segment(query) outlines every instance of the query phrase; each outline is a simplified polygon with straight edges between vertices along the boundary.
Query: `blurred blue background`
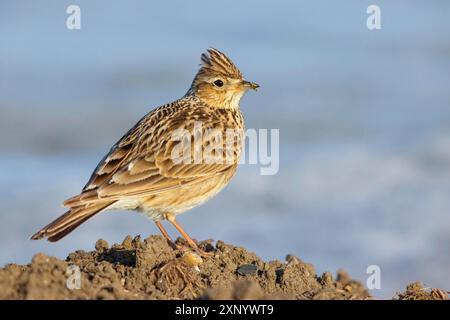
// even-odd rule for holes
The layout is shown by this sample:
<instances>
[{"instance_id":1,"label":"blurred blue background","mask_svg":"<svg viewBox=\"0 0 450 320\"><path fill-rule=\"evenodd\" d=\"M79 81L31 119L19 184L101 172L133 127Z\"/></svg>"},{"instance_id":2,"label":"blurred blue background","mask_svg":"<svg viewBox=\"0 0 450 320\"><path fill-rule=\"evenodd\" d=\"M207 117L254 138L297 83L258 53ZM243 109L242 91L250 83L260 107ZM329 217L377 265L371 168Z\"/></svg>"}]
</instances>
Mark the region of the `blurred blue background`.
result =
<instances>
[{"instance_id":1,"label":"blurred blue background","mask_svg":"<svg viewBox=\"0 0 450 320\"><path fill-rule=\"evenodd\" d=\"M241 103L248 128L280 128L280 172L273 176L260 176L258 165L242 165L230 185L214 199L179 218L183 226L197 239L213 238L244 246L266 259L283 259L288 252L316 265L318 272L346 269L353 276L365 282L367 265L375 264L381 267L382 289L371 291L376 297L389 298L411 281L420 280L427 285L450 289L450 89L450 38L449 1L375 1L381 8L382 30L368 31L366 9L373 1L241 2L177 1L154 3L147 1L1 1L0 9L0 263L28 263L33 254L40 251L63 258L74 249L91 250L97 238L119 243L127 234L144 236L159 233L153 224L141 215L130 212L111 212L97 216L58 243L28 241L33 233L63 212L60 202L79 192L100 159L113 143L149 110L184 95L197 71L201 52L212 45L229 54L248 79L262 84L259 92L248 94ZM81 6L81 30L71 31L66 28L66 9L71 3Z\"/></svg>"}]
</instances>

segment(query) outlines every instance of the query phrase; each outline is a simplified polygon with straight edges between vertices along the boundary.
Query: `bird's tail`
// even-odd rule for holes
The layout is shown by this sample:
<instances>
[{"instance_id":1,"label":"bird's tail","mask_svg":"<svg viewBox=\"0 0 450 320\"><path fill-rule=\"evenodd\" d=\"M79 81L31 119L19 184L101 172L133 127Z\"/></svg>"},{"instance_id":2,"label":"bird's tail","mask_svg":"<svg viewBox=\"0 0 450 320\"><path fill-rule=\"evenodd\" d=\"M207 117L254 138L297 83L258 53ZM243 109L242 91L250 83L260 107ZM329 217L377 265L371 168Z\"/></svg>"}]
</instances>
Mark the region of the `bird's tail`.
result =
<instances>
[{"instance_id":1,"label":"bird's tail","mask_svg":"<svg viewBox=\"0 0 450 320\"><path fill-rule=\"evenodd\" d=\"M107 207L113 203L111 202L103 202L95 204L88 205L84 205L70 208L68 211L52 222L36 233L31 237L32 240L36 240L44 238L48 238L48 241L54 242L59 240L68 234L84 222Z\"/></svg>"}]
</instances>

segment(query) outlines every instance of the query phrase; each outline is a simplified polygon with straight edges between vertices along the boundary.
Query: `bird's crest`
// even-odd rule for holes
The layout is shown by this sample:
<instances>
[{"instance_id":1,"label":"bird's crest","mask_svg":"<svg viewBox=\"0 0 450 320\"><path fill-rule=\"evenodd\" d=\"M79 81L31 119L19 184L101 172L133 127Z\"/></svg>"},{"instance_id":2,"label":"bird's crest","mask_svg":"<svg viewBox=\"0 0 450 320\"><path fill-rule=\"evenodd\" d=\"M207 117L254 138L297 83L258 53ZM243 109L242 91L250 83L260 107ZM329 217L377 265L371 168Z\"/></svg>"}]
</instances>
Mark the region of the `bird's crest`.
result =
<instances>
[{"instance_id":1,"label":"bird's crest","mask_svg":"<svg viewBox=\"0 0 450 320\"><path fill-rule=\"evenodd\" d=\"M214 48L209 48L206 53L201 54L201 68L198 73L198 75L219 74L224 76L228 78L241 79L243 78L242 74L238 68L235 65L225 54Z\"/></svg>"}]
</instances>

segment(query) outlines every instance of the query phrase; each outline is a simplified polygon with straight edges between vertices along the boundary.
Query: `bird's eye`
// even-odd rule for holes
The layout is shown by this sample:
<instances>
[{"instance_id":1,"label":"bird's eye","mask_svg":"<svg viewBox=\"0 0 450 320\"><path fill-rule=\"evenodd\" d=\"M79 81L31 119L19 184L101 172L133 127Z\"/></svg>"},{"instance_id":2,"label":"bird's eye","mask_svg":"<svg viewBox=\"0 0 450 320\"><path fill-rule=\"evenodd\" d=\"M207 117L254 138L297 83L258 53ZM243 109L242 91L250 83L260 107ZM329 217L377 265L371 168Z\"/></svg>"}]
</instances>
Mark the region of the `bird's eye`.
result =
<instances>
[{"instance_id":1,"label":"bird's eye","mask_svg":"<svg viewBox=\"0 0 450 320\"><path fill-rule=\"evenodd\" d=\"M214 85L218 87L222 87L224 83L223 82L223 81L219 79L214 81Z\"/></svg>"}]
</instances>

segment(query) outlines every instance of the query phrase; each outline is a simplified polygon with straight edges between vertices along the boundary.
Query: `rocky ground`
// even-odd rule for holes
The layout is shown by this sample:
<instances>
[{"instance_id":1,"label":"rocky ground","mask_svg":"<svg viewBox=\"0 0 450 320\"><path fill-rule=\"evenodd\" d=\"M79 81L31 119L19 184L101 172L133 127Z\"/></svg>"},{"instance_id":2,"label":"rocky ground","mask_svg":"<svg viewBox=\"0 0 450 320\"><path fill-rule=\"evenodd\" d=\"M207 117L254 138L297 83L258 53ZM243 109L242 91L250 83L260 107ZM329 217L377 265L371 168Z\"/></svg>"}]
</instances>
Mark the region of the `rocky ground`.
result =
<instances>
[{"instance_id":1,"label":"rocky ground","mask_svg":"<svg viewBox=\"0 0 450 320\"><path fill-rule=\"evenodd\" d=\"M345 271L338 271L335 279L329 271L321 275L316 274L314 266L288 254L285 261L263 261L256 255L241 247L237 247L218 241L214 247L211 242L204 241L200 245L203 250L210 252L210 256L201 257L190 250L174 250L162 236L152 236L144 240L139 237L132 238L128 235L121 244L115 244L110 247L105 240L97 240L94 252L77 251L69 254L65 261L39 253L34 256L31 263L27 265L8 264L0 270L0 299L372 299L365 287L359 281L353 280ZM404 293L398 293L395 299L447 299L447 293L438 289L426 289L419 283L410 284ZM76 278L78 269L80 277Z\"/></svg>"}]
</instances>

